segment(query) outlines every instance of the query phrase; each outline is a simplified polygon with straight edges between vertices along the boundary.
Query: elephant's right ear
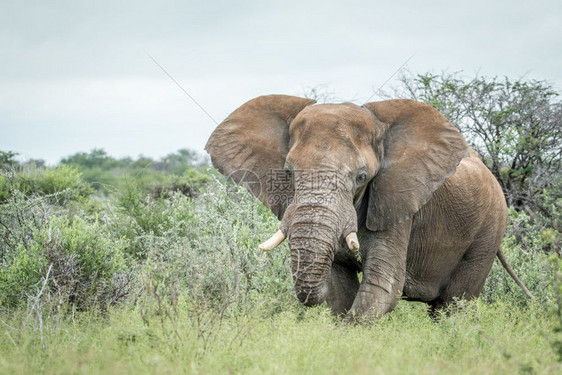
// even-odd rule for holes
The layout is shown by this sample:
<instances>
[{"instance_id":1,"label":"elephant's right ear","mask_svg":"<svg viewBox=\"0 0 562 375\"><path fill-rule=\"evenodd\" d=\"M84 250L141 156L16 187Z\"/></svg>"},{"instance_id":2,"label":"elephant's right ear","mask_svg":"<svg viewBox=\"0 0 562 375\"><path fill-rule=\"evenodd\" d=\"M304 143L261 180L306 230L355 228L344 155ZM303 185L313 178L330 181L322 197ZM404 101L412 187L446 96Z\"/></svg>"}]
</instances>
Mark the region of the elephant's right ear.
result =
<instances>
[{"instance_id":1,"label":"elephant's right ear","mask_svg":"<svg viewBox=\"0 0 562 375\"><path fill-rule=\"evenodd\" d=\"M255 98L242 105L226 118L215 130L210 137L204 149L210 154L213 165L223 174L230 177L257 197L280 219L293 195L292 186L285 181L276 183L275 178L282 174L288 149L289 137L289 125L299 112L309 105L314 104L315 100L283 95L269 95Z\"/></svg>"}]
</instances>

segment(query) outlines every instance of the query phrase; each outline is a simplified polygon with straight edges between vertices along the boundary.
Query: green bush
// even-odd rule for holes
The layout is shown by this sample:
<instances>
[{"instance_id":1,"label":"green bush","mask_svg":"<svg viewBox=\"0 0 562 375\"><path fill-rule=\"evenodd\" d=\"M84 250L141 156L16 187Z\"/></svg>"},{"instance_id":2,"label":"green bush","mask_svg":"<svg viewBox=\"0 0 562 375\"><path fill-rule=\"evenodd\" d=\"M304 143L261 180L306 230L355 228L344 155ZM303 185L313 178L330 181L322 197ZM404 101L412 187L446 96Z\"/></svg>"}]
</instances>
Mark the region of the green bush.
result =
<instances>
[{"instance_id":1,"label":"green bush","mask_svg":"<svg viewBox=\"0 0 562 375\"><path fill-rule=\"evenodd\" d=\"M148 248L152 238L160 238L169 233L171 229L177 230L174 236L185 237L194 214L192 201L187 197L179 193L173 194L169 199L159 198L154 198L141 187L138 182L133 180L125 184L116 203L116 210L108 218L109 224L113 232L128 239L129 243L124 252L138 260L143 260L147 258L147 253L151 250Z\"/></svg>"},{"instance_id":2,"label":"green bush","mask_svg":"<svg viewBox=\"0 0 562 375\"><path fill-rule=\"evenodd\" d=\"M0 307L7 308L14 308L19 306L26 305L29 297L36 295L40 287L40 282L45 273L47 260L41 250L36 246L27 247L20 243L16 251L9 257L5 256L3 264L0 268Z\"/></svg>"},{"instance_id":3,"label":"green bush","mask_svg":"<svg viewBox=\"0 0 562 375\"><path fill-rule=\"evenodd\" d=\"M18 245L15 251L4 256L3 265L0 269L0 305L9 308L13 308L24 305L37 294L43 283L48 287L43 292L45 299L69 304L80 310L97 305L103 308L108 304L112 304L125 297L130 290L131 284L130 278L125 281L126 267L123 256L126 245L124 240L114 239L104 226L97 221L89 222L76 216L71 220L67 217L52 216L38 229L34 230L28 240Z\"/></svg>"},{"instance_id":4,"label":"green bush","mask_svg":"<svg viewBox=\"0 0 562 375\"><path fill-rule=\"evenodd\" d=\"M39 168L33 165L27 165L19 170L13 169L2 172L0 179L0 203L4 202L14 191L18 191L28 196L35 195L53 195L58 193L67 192L67 194L62 195L65 199L64 203L68 201L79 201L89 197L92 193L92 189L82 181L81 174L75 167L65 165L53 168Z\"/></svg>"},{"instance_id":5,"label":"green bush","mask_svg":"<svg viewBox=\"0 0 562 375\"><path fill-rule=\"evenodd\" d=\"M10 183L9 179L3 174L0 174L0 203L6 201L10 196L10 189L11 191Z\"/></svg>"},{"instance_id":6,"label":"green bush","mask_svg":"<svg viewBox=\"0 0 562 375\"><path fill-rule=\"evenodd\" d=\"M553 272L548 260L553 245L559 242L560 234L555 229L546 227L536 220L532 219L527 213L510 208L506 233L501 248L511 266L519 277L531 292L543 303L553 304L557 296L556 291L553 287ZM507 298L513 302L526 303L527 299L521 290L503 268L498 260L493 266L484 288L482 298L489 302Z\"/></svg>"},{"instance_id":7,"label":"green bush","mask_svg":"<svg viewBox=\"0 0 562 375\"><path fill-rule=\"evenodd\" d=\"M150 188L150 195L154 198L168 198L175 192L179 192L184 195L190 197L195 197L203 191L205 187L210 181L210 176L196 169L191 168L186 170L181 176L173 175L169 175L161 181L159 181Z\"/></svg>"},{"instance_id":8,"label":"green bush","mask_svg":"<svg viewBox=\"0 0 562 375\"><path fill-rule=\"evenodd\" d=\"M124 262L124 249L127 241L113 235L105 224L89 214L94 210L99 217L99 208L89 197L90 190L83 184L78 171L74 167L64 166L50 169L40 169L32 167L5 171L1 175L8 186L8 193L0 204L0 307L12 309L30 304L40 294L41 304L55 300L82 309L94 305L104 306L123 298L132 287L133 279Z\"/></svg>"},{"instance_id":9,"label":"green bush","mask_svg":"<svg viewBox=\"0 0 562 375\"><path fill-rule=\"evenodd\" d=\"M128 293L129 281L124 286L120 277L126 272L126 266L124 258L124 250L127 244L125 240L114 238L104 225L98 221L88 222L81 218L75 217L71 220L67 217L53 217L34 239L34 246L43 250L48 263L53 265L51 290L61 298L80 309L98 305L103 308L108 304L113 304Z\"/></svg>"},{"instance_id":10,"label":"green bush","mask_svg":"<svg viewBox=\"0 0 562 375\"><path fill-rule=\"evenodd\" d=\"M58 204L60 201L65 199L64 196L71 193L67 191L55 194L43 196L27 196L17 190L12 190L10 195L5 201L0 204L0 265L5 266L9 265L19 252L22 246L28 250L35 234L45 225L49 218L57 214L66 214L67 210Z\"/></svg>"},{"instance_id":11,"label":"green bush","mask_svg":"<svg viewBox=\"0 0 562 375\"><path fill-rule=\"evenodd\" d=\"M120 212L121 218L113 221L125 232L129 227L137 253L143 254L145 260L142 275L145 288L144 298L159 300L176 300L181 293L187 299L212 308L229 306L233 310L243 310L261 303L271 304L271 312L277 311L287 304L295 303L289 269L290 261L286 246L281 246L276 252L265 253L256 248L259 242L277 230L277 221L272 214L244 190L230 187L222 180L213 180L206 191L193 200L177 193L166 199L154 200L149 197L139 201L135 193L127 201L128 210Z\"/></svg>"},{"instance_id":12,"label":"green bush","mask_svg":"<svg viewBox=\"0 0 562 375\"><path fill-rule=\"evenodd\" d=\"M119 175L117 171L109 171L105 170L100 167L93 167L88 169L83 168L79 168L83 176L83 180L89 184L95 191L101 195L108 195L110 191L114 190L118 185L120 181L122 176Z\"/></svg>"}]
</instances>

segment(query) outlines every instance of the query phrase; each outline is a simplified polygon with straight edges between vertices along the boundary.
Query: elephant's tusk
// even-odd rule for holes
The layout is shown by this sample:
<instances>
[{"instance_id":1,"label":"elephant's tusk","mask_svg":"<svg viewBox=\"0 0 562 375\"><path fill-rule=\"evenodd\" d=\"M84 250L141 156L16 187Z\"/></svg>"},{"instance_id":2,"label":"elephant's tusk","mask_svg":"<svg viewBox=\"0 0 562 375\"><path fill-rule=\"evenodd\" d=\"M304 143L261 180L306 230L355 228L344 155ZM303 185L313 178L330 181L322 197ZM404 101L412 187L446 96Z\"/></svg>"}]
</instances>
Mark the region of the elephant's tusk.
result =
<instances>
[{"instance_id":1,"label":"elephant's tusk","mask_svg":"<svg viewBox=\"0 0 562 375\"><path fill-rule=\"evenodd\" d=\"M356 252L358 251L360 246L356 232L350 232L346 237L346 242L348 246L348 247L352 252Z\"/></svg>"},{"instance_id":2,"label":"elephant's tusk","mask_svg":"<svg viewBox=\"0 0 562 375\"><path fill-rule=\"evenodd\" d=\"M264 251L269 251L273 249L283 242L286 238L282 231L278 230L271 238L259 245L259 248Z\"/></svg>"}]
</instances>

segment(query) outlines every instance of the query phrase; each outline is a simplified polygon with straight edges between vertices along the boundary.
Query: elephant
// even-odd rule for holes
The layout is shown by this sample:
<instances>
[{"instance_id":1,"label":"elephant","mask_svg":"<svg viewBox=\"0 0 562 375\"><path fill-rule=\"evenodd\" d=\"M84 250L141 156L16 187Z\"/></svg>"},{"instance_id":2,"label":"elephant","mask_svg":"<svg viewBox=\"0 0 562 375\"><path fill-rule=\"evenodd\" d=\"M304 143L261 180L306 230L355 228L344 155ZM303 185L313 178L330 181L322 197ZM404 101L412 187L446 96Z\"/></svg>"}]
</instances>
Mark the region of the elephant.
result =
<instances>
[{"instance_id":1,"label":"elephant","mask_svg":"<svg viewBox=\"0 0 562 375\"><path fill-rule=\"evenodd\" d=\"M303 305L312 306L326 302L333 313L350 321L375 320L394 309L400 299L425 302L432 316L456 299L471 299L480 295L496 256L512 277L528 296L532 296L510 267L500 249L507 222L507 206L502 190L492 174L456 128L439 112L430 105L411 100L399 99L367 103L361 106L351 103L333 103L317 104L315 100L285 95L265 95L250 100L231 113L213 132L205 147L214 166L222 173L244 186L244 177L250 173L262 188L249 190L280 219L279 231L259 246L263 250L271 250L287 238L290 250L292 275L296 296Z\"/></svg>"}]
</instances>

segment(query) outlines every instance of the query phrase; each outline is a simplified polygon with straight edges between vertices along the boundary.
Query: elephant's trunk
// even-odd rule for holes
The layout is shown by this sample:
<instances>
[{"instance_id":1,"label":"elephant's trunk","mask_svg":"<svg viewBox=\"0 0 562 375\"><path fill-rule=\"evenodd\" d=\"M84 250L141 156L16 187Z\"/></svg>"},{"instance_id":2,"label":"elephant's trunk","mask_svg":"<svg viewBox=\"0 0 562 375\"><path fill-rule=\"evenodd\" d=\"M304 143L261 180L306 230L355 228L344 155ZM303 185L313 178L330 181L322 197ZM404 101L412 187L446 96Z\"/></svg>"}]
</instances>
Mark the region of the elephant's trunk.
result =
<instances>
[{"instance_id":1,"label":"elephant's trunk","mask_svg":"<svg viewBox=\"0 0 562 375\"><path fill-rule=\"evenodd\" d=\"M331 245L322 240L302 237L298 237L290 240L292 264L292 272L295 291L298 298L304 305L310 306L320 304L326 299L327 287L327 281L333 258L334 251Z\"/></svg>"},{"instance_id":2,"label":"elephant's trunk","mask_svg":"<svg viewBox=\"0 0 562 375\"><path fill-rule=\"evenodd\" d=\"M292 266L292 273L296 295L301 302L308 306L320 304L326 299L330 270L339 241L341 235L336 214L326 207L320 206L300 206L293 211L293 217L288 230L288 237L291 250Z\"/></svg>"}]
</instances>

